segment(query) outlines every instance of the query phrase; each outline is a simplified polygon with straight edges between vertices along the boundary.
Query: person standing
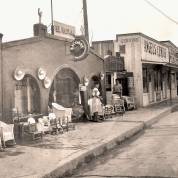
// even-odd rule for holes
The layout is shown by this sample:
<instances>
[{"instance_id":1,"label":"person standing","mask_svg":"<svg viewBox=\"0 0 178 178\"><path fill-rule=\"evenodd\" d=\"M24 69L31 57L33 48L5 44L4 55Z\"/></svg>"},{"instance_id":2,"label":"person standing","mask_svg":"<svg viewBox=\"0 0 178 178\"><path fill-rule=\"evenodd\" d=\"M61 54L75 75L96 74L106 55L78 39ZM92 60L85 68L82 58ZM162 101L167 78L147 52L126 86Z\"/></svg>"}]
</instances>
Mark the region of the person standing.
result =
<instances>
[{"instance_id":1,"label":"person standing","mask_svg":"<svg viewBox=\"0 0 178 178\"><path fill-rule=\"evenodd\" d=\"M123 89L121 84L118 79L116 79L116 83L113 88L113 94L116 94L120 96L121 99L122 96L122 89Z\"/></svg>"},{"instance_id":2,"label":"person standing","mask_svg":"<svg viewBox=\"0 0 178 178\"><path fill-rule=\"evenodd\" d=\"M92 93L92 98L89 99L88 102L90 112L90 116L92 116L94 121L99 122L100 122L100 116L103 116L103 111L102 104L100 98L100 93L98 89L97 85L96 85L93 90Z\"/></svg>"}]
</instances>

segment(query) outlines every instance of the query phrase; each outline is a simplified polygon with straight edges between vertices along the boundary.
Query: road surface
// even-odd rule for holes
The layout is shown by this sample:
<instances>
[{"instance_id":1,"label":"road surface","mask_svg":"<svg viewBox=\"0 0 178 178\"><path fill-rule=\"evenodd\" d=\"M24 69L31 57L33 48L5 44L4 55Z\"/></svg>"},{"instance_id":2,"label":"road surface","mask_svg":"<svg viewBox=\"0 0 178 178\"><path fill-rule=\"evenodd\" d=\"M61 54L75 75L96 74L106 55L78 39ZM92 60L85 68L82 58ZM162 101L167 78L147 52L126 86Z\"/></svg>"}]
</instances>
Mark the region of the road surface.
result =
<instances>
[{"instance_id":1,"label":"road surface","mask_svg":"<svg viewBox=\"0 0 178 178\"><path fill-rule=\"evenodd\" d=\"M174 112L168 116L160 120L160 121L144 131L140 135L125 143L121 146L119 146L111 151L107 152L104 156L101 156L97 159L92 161L88 164L83 166L72 175L72 178L78 177L85 178L118 177L136 177L140 178L145 177L178 177L178 112Z\"/></svg>"}]
</instances>

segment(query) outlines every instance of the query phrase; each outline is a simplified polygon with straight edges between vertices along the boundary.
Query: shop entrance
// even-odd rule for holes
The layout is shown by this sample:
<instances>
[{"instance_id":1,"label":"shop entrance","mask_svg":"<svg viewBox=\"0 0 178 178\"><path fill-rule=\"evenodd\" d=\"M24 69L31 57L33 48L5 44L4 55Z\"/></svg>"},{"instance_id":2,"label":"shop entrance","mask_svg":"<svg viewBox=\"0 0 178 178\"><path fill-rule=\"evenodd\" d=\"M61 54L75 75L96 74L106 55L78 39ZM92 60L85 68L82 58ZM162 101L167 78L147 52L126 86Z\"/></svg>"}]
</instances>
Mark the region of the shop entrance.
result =
<instances>
[{"instance_id":1,"label":"shop entrance","mask_svg":"<svg viewBox=\"0 0 178 178\"><path fill-rule=\"evenodd\" d=\"M77 100L79 101L79 85L80 81L76 73L72 70L68 68L67 68L60 70L57 74L54 79L50 90L49 99L49 106L51 107L52 102L55 102L65 107L72 107L73 103Z\"/></svg>"},{"instance_id":2,"label":"shop entrance","mask_svg":"<svg viewBox=\"0 0 178 178\"><path fill-rule=\"evenodd\" d=\"M24 79L20 81L17 81L15 89L15 107L21 115L26 115L30 113L36 114L40 113L40 90L38 86L37 82L33 77L29 75L25 75Z\"/></svg>"}]
</instances>

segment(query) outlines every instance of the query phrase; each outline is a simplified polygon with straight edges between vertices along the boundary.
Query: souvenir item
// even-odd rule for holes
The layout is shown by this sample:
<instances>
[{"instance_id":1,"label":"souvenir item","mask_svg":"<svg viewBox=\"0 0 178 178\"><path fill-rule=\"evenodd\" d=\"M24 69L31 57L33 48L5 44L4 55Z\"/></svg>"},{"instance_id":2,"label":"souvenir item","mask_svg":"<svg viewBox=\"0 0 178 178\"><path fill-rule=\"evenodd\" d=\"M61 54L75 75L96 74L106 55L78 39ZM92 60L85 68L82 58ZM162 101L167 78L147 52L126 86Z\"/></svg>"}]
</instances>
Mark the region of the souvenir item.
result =
<instances>
[{"instance_id":1,"label":"souvenir item","mask_svg":"<svg viewBox=\"0 0 178 178\"><path fill-rule=\"evenodd\" d=\"M37 73L38 77L40 80L44 80L46 76L46 72L43 68L39 68Z\"/></svg>"},{"instance_id":2,"label":"souvenir item","mask_svg":"<svg viewBox=\"0 0 178 178\"><path fill-rule=\"evenodd\" d=\"M20 80L22 80L24 78L25 74L24 70L20 68L16 68L15 72L14 73L14 78L19 81Z\"/></svg>"},{"instance_id":3,"label":"souvenir item","mask_svg":"<svg viewBox=\"0 0 178 178\"><path fill-rule=\"evenodd\" d=\"M45 88L49 88L51 84L51 80L47 77L45 77L44 82L44 86Z\"/></svg>"}]
</instances>

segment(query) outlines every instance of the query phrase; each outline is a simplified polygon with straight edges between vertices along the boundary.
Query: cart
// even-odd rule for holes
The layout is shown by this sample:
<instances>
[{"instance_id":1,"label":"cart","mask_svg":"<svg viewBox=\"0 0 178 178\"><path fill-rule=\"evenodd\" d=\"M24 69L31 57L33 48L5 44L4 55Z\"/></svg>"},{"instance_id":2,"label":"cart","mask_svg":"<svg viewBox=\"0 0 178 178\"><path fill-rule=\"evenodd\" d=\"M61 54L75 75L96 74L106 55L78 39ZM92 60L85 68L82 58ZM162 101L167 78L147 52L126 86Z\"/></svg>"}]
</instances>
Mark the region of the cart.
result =
<instances>
[{"instance_id":1,"label":"cart","mask_svg":"<svg viewBox=\"0 0 178 178\"><path fill-rule=\"evenodd\" d=\"M124 96L121 97L124 99L126 110L131 110L136 109L136 106L135 102L134 97Z\"/></svg>"},{"instance_id":2,"label":"cart","mask_svg":"<svg viewBox=\"0 0 178 178\"><path fill-rule=\"evenodd\" d=\"M122 116L125 112L124 100L120 98L120 96L116 94L113 94L112 97L112 105L114 106L114 110L116 114L121 114Z\"/></svg>"}]
</instances>

